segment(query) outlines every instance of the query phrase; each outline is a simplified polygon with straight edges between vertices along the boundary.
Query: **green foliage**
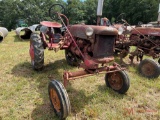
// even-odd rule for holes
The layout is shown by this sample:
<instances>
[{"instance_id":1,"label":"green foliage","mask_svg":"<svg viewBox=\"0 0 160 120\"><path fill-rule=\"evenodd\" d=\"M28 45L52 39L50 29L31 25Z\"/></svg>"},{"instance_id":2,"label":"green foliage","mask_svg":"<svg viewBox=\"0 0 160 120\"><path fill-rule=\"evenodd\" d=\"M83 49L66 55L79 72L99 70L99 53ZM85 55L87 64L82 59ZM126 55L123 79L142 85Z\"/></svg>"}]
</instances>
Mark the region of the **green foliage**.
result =
<instances>
[{"instance_id":1,"label":"green foliage","mask_svg":"<svg viewBox=\"0 0 160 120\"><path fill-rule=\"evenodd\" d=\"M67 15L69 19L71 24L73 24L81 22L83 19L84 21L84 15L85 15L84 11L84 7L80 0L68 0L67 3L66 11L66 15Z\"/></svg>"},{"instance_id":2,"label":"green foliage","mask_svg":"<svg viewBox=\"0 0 160 120\"><path fill-rule=\"evenodd\" d=\"M0 8L1 18L0 16L1 25L8 28L9 30L15 28L16 20L19 19L24 19L27 21L28 25L36 24L43 20L51 20L48 13L48 10L51 5L55 3L59 3L65 6L65 14L69 19L71 24L79 23L84 22L87 24L96 24L96 16L97 6L98 0L83 0L85 1L79 0L67 0L67 3L62 0L0 0ZM144 22L142 23L147 23L151 21L156 21L158 16L158 0L136 0L132 1L128 0L106 0L104 1L103 12L103 16L107 17L111 20L115 20L120 13L124 13L126 14L126 18L125 19L131 24L136 24L140 21Z\"/></svg>"},{"instance_id":3,"label":"green foliage","mask_svg":"<svg viewBox=\"0 0 160 120\"><path fill-rule=\"evenodd\" d=\"M8 28L9 30L15 28L16 20L19 19L25 19L28 23L29 25L36 24L43 20L52 20L49 17L48 10L51 5L57 2L55 1L57 0L13 0L3 0L1 1L0 2L0 12L1 14L0 21L2 21L2 25ZM59 3L65 4L64 3L62 0L59 0Z\"/></svg>"},{"instance_id":4,"label":"green foliage","mask_svg":"<svg viewBox=\"0 0 160 120\"><path fill-rule=\"evenodd\" d=\"M98 4L97 0L87 0L85 3L85 11L84 9L85 13L85 19L88 25L89 24L96 24L96 17L97 11L96 13L97 9L97 2Z\"/></svg>"},{"instance_id":5,"label":"green foliage","mask_svg":"<svg viewBox=\"0 0 160 120\"><path fill-rule=\"evenodd\" d=\"M104 13L105 17L106 16L110 19L115 18L115 20L120 13L124 13L126 14L126 18L125 18L128 22L132 24L136 24L140 21L144 22L142 23L147 23L151 21L156 21L158 16L158 5L159 1L157 0L136 0L132 1L128 0L108 0L108 2L105 2L104 5L105 9L103 13Z\"/></svg>"}]
</instances>

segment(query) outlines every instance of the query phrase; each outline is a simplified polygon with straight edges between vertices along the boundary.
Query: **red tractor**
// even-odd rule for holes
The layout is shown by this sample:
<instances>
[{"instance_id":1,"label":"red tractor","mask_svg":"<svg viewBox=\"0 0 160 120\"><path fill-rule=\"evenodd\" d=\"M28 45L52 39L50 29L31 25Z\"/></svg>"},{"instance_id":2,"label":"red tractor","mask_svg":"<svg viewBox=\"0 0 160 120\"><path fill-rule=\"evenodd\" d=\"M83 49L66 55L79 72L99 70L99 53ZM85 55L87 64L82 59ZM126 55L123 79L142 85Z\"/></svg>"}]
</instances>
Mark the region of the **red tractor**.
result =
<instances>
[{"instance_id":1,"label":"red tractor","mask_svg":"<svg viewBox=\"0 0 160 120\"><path fill-rule=\"evenodd\" d=\"M150 78L158 78L160 74L160 41L160 28L150 27L137 27L131 31L130 37L130 41L132 45L136 45L137 47L137 48L130 56L131 61L133 61L134 56L135 56L139 57L141 62L140 63L138 67L139 72L144 76ZM154 59L158 59L158 63L154 60L148 59L144 59L143 61L143 55L146 55L152 57Z\"/></svg>"},{"instance_id":2,"label":"red tractor","mask_svg":"<svg viewBox=\"0 0 160 120\"><path fill-rule=\"evenodd\" d=\"M133 64L133 61L135 57L137 57L137 61L140 61L140 63L138 67L138 70L141 75L148 78L158 78L160 74L160 30L160 22L156 22L158 23L154 25L150 24L144 24L137 26L132 26L127 23L128 22L124 20L126 15L124 14L126 13L121 13L117 18L115 22L117 23L111 25L108 19L104 18L101 18L101 25L106 26L111 26L117 29L118 31L118 35L115 44L115 49L114 53L119 55L121 64L123 62L123 58L125 58L129 53L129 57L131 61L131 64ZM152 59L144 59L143 61L143 56L146 55L152 57ZM130 51L131 46L132 46L136 47L135 51L131 52ZM154 61L156 60L152 60L155 59L158 59L158 62ZM108 23L110 24L106 24L107 23Z\"/></svg>"},{"instance_id":3,"label":"red tractor","mask_svg":"<svg viewBox=\"0 0 160 120\"><path fill-rule=\"evenodd\" d=\"M43 21L40 23L42 26L40 30L40 34L34 33L31 34L30 47L30 51L31 61L32 65L35 70L40 70L43 68L44 60L44 49L47 49L56 51L61 50L65 50L65 56L66 60L69 65L79 66L83 70L72 72L64 72L63 79L64 83L63 84L57 80L50 81L48 88L49 96L51 104L55 112L61 120L67 117L71 111L70 102L68 95L65 89L69 80L90 76L103 73L105 74L105 80L106 86L121 94L123 94L127 92L129 88L130 84L129 78L124 69L120 67L121 66L114 62L114 58L113 56L114 52L115 42L118 32L116 28L109 27L96 25L87 25L83 24L69 25L69 21L67 17L62 13L57 11L58 9L63 10L63 6L58 4L53 4L49 11L50 15L55 15L51 18L59 18L62 24L55 22ZM112 61L112 65L108 64Z\"/></svg>"},{"instance_id":4,"label":"red tractor","mask_svg":"<svg viewBox=\"0 0 160 120\"><path fill-rule=\"evenodd\" d=\"M121 18L124 24L118 24L114 25L118 30L120 34L119 35L116 41L116 45L115 52L119 54L122 62L122 58L126 57L129 53L129 57L131 61L132 64L135 57L137 57L137 61L140 61L138 68L139 73L148 78L158 78L160 74L160 33L160 27L158 26L140 26L138 27L129 25L123 18L123 17ZM151 57L154 59L158 59L158 63L155 61L151 59L144 59L143 61L143 56L146 55ZM136 47L135 51L131 52L130 53L130 48L131 46L135 46Z\"/></svg>"}]
</instances>

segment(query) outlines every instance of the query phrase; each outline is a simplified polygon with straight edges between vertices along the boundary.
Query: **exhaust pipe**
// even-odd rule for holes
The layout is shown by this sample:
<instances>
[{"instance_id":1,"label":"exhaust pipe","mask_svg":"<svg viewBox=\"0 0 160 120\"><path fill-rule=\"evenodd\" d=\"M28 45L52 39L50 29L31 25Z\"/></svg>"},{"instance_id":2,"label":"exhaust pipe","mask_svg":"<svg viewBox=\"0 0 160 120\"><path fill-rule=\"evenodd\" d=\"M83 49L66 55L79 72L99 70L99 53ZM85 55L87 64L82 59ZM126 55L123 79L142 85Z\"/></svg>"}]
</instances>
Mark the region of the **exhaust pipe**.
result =
<instances>
[{"instance_id":1,"label":"exhaust pipe","mask_svg":"<svg viewBox=\"0 0 160 120\"><path fill-rule=\"evenodd\" d=\"M16 34L17 36L18 34L18 37L22 40L30 39L30 34L31 36L32 32L37 31L40 25L38 24L34 24L36 25L33 25L29 27L19 27L15 30Z\"/></svg>"},{"instance_id":2,"label":"exhaust pipe","mask_svg":"<svg viewBox=\"0 0 160 120\"><path fill-rule=\"evenodd\" d=\"M100 25L100 19L102 15L103 6L104 0L98 0L97 13L97 25Z\"/></svg>"},{"instance_id":3,"label":"exhaust pipe","mask_svg":"<svg viewBox=\"0 0 160 120\"><path fill-rule=\"evenodd\" d=\"M8 35L8 30L6 28L2 27L0 27L0 42L2 42L4 38Z\"/></svg>"},{"instance_id":4,"label":"exhaust pipe","mask_svg":"<svg viewBox=\"0 0 160 120\"><path fill-rule=\"evenodd\" d=\"M159 25L160 23L160 4L159 4L158 17L158 21L157 19Z\"/></svg>"}]
</instances>

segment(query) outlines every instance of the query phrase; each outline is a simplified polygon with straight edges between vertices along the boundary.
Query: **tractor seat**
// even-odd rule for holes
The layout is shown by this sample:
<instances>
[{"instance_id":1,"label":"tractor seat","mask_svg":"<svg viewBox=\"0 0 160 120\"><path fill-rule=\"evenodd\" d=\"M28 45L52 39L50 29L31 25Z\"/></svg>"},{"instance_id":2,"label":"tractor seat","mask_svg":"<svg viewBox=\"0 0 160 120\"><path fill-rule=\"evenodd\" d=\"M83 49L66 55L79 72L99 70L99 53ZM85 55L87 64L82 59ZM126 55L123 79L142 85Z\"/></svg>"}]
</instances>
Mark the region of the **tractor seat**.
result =
<instances>
[{"instance_id":1,"label":"tractor seat","mask_svg":"<svg viewBox=\"0 0 160 120\"><path fill-rule=\"evenodd\" d=\"M43 21L41 22L40 23L40 24L47 27L60 28L63 26L59 23L57 22L44 21Z\"/></svg>"},{"instance_id":2,"label":"tractor seat","mask_svg":"<svg viewBox=\"0 0 160 120\"><path fill-rule=\"evenodd\" d=\"M58 33L57 33L55 34L54 35L54 43L56 43L60 42L60 37L61 39L62 35Z\"/></svg>"}]
</instances>

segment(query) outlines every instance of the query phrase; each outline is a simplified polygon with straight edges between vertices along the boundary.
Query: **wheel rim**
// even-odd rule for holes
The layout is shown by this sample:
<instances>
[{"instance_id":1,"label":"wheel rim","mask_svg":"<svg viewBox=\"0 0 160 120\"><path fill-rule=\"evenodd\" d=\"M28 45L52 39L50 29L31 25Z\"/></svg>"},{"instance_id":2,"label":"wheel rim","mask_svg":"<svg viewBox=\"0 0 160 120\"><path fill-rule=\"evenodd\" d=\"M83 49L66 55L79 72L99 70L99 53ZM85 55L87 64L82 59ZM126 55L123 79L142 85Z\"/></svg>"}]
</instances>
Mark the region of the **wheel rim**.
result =
<instances>
[{"instance_id":1,"label":"wheel rim","mask_svg":"<svg viewBox=\"0 0 160 120\"><path fill-rule=\"evenodd\" d=\"M150 63L147 63L143 65L141 69L142 73L147 76L152 76L154 73L154 65Z\"/></svg>"},{"instance_id":2,"label":"wheel rim","mask_svg":"<svg viewBox=\"0 0 160 120\"><path fill-rule=\"evenodd\" d=\"M55 110L58 112L60 112L61 107L60 102L60 100L58 96L56 91L52 88L51 90L50 88L50 97Z\"/></svg>"},{"instance_id":3,"label":"wheel rim","mask_svg":"<svg viewBox=\"0 0 160 120\"><path fill-rule=\"evenodd\" d=\"M112 89L117 90L121 89L123 85L123 79L121 75L122 74L116 73L111 73L109 77L109 81L108 81Z\"/></svg>"}]
</instances>

